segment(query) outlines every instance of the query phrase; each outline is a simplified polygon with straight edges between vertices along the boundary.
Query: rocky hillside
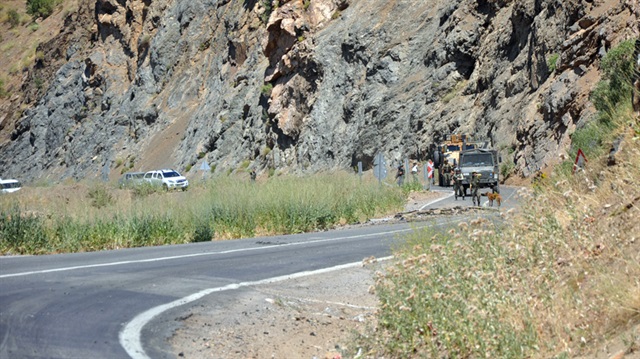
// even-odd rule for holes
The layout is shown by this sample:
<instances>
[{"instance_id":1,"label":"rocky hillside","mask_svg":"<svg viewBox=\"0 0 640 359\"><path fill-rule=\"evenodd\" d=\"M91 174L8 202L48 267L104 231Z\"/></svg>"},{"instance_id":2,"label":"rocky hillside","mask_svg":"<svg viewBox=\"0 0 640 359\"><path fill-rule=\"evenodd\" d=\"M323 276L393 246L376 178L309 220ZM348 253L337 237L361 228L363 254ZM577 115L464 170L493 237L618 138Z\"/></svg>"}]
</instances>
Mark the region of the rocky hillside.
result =
<instances>
[{"instance_id":1,"label":"rocky hillside","mask_svg":"<svg viewBox=\"0 0 640 359\"><path fill-rule=\"evenodd\" d=\"M640 6L636 0L366 0L247 0L241 1L219 0L81 0L76 11L68 13L59 34L37 48L40 55L26 73L20 93L1 100L0 159L1 176L33 180L39 178L117 178L122 171L173 167L193 175L205 158L218 173L254 168L258 171L309 172L355 166L359 160L370 167L373 156L381 150L390 162L405 157L425 159L430 145L449 133L466 133L489 139L525 178L535 169L553 164L567 151L572 131L594 117L588 95L599 78L598 61L616 43L639 35Z\"/></svg>"}]
</instances>

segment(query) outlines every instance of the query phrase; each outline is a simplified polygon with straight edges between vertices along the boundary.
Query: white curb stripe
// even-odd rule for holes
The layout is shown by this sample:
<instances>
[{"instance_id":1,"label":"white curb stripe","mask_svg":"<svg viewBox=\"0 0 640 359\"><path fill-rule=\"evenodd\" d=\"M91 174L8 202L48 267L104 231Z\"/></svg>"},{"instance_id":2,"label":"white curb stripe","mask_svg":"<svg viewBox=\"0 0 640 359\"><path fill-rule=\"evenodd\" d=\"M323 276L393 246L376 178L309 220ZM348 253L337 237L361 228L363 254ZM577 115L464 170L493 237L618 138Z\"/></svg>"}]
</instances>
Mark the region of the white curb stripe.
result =
<instances>
[{"instance_id":1,"label":"white curb stripe","mask_svg":"<svg viewBox=\"0 0 640 359\"><path fill-rule=\"evenodd\" d=\"M238 289L244 287L267 284L319 274L322 274L338 270L363 266L361 261L313 271L307 271L255 281L230 284L226 286L206 289L188 296L169 303L152 308L138 315L124 327L119 336L119 341L121 345L132 359L151 359L145 352L142 346L141 339L141 334L142 328L154 318L163 312L192 302L202 298L207 295L214 293ZM389 257L379 258L378 261L388 260L394 257L390 256Z\"/></svg>"}]
</instances>

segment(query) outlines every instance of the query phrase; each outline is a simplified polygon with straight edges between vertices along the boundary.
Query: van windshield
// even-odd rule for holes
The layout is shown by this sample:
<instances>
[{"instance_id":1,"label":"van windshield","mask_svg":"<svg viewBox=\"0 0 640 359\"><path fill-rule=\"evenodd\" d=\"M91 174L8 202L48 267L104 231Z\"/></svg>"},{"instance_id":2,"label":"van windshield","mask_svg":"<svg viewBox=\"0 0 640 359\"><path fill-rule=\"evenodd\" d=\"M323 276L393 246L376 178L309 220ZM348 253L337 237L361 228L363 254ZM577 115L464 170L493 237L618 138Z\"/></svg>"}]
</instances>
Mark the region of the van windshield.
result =
<instances>
[{"instance_id":1,"label":"van windshield","mask_svg":"<svg viewBox=\"0 0 640 359\"><path fill-rule=\"evenodd\" d=\"M21 188L21 186L20 182L11 182L9 183L2 183L1 185L2 189L8 189L17 188Z\"/></svg>"},{"instance_id":2,"label":"van windshield","mask_svg":"<svg viewBox=\"0 0 640 359\"><path fill-rule=\"evenodd\" d=\"M461 160L461 166L489 166L493 165L492 155L488 153L482 153L480 154L472 154L464 155Z\"/></svg>"}]
</instances>

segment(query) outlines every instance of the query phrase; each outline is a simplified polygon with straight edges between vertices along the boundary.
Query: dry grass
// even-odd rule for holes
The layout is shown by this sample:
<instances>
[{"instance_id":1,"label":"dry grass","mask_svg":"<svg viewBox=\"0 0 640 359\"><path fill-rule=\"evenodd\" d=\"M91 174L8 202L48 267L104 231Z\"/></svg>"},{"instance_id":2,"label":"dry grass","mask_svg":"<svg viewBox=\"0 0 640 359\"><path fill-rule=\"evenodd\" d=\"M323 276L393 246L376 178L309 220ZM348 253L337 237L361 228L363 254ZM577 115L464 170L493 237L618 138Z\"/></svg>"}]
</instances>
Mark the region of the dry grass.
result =
<instances>
[{"instance_id":1,"label":"dry grass","mask_svg":"<svg viewBox=\"0 0 640 359\"><path fill-rule=\"evenodd\" d=\"M598 350L615 337L622 352L637 355L640 348L640 239L640 122L627 114L620 117L619 130L604 141L609 144L614 138L623 137L622 147L613 166L608 166L606 155L590 158L585 170L572 175L561 171L537 182L533 188L521 191L521 213L501 213L507 224L480 219L445 230L429 229L409 236L407 245L396 252L398 262L376 278L376 288L381 304L378 327L358 341L369 358L386 357L416 358L433 357L567 358L572 357L594 358Z\"/></svg>"},{"instance_id":2,"label":"dry grass","mask_svg":"<svg viewBox=\"0 0 640 359\"><path fill-rule=\"evenodd\" d=\"M35 254L86 251L150 245L184 243L236 238L268 234L284 234L311 231L364 220L392 208L397 210L403 203L403 192L395 186L380 186L377 182L361 180L350 173L329 173L308 177L278 177L256 182L244 181L229 177L218 177L206 184L196 183L186 192L165 192L144 186L122 189L100 183L68 183L54 186L28 187L0 198L0 254Z\"/></svg>"},{"instance_id":3,"label":"dry grass","mask_svg":"<svg viewBox=\"0 0 640 359\"><path fill-rule=\"evenodd\" d=\"M21 25L11 28L7 21L0 21L0 50L0 76L5 82L5 90L12 92L18 89L22 80L21 70L31 65L36 57L35 50L38 44L48 41L58 34L63 25L65 15L78 7L78 0L65 0L57 7L51 16L38 23L37 30L33 31L31 25L35 22L26 12L26 0L3 0L0 12L0 19L6 18L8 11L15 10L20 15Z\"/></svg>"}]
</instances>

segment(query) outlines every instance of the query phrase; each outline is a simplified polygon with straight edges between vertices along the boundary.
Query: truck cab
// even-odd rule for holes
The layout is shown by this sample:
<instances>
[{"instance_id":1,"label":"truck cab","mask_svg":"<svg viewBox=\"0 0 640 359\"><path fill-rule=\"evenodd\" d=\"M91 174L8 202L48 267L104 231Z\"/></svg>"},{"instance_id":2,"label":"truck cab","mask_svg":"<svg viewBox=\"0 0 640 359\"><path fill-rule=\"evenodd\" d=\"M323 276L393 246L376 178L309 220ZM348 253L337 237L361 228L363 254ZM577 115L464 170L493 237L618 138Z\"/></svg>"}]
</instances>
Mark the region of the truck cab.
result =
<instances>
[{"instance_id":1,"label":"truck cab","mask_svg":"<svg viewBox=\"0 0 640 359\"><path fill-rule=\"evenodd\" d=\"M465 192L469 187L471 176L473 172L480 174L479 188L494 188L497 192L499 184L499 157L496 150L484 149L472 149L463 151L460 154L458 167L463 177L462 183L464 187Z\"/></svg>"}]
</instances>

